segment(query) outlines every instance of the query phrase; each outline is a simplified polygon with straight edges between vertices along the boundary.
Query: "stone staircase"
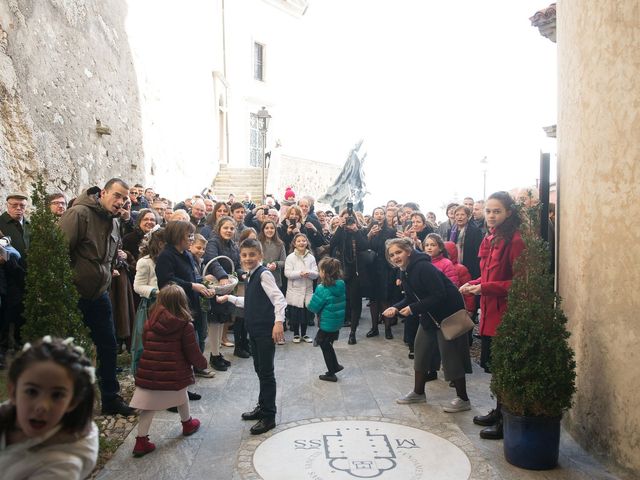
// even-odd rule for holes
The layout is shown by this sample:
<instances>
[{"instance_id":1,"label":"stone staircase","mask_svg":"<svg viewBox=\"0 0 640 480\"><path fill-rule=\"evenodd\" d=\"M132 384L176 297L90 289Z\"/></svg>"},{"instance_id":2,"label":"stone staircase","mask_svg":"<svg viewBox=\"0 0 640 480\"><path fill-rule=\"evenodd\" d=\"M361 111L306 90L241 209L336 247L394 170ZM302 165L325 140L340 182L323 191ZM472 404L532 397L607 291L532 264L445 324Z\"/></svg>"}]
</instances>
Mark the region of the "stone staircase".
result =
<instances>
[{"instance_id":1,"label":"stone staircase","mask_svg":"<svg viewBox=\"0 0 640 480\"><path fill-rule=\"evenodd\" d=\"M232 192L235 196L236 200L242 201L246 192L250 193L254 202L256 202L262 197L262 169L257 167L234 167L227 165L220 165L220 169L214 180L212 187L214 195L220 200L226 201Z\"/></svg>"}]
</instances>

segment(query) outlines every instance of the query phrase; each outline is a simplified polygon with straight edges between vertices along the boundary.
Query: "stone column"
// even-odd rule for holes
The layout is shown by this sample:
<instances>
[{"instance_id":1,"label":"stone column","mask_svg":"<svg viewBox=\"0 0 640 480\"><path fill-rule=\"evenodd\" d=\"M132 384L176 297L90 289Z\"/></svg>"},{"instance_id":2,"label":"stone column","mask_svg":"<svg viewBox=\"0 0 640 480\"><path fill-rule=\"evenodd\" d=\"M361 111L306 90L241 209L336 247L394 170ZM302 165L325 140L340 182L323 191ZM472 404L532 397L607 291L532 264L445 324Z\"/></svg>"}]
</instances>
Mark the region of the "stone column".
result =
<instances>
[{"instance_id":1,"label":"stone column","mask_svg":"<svg viewBox=\"0 0 640 480\"><path fill-rule=\"evenodd\" d=\"M558 152L560 209L559 270L559 290L565 300L564 308L569 320L578 368L576 403L568 415L566 424L576 439L596 453L601 453L621 466L640 473L640 137L640 0L564 0L558 2L557 31L559 88L558 93Z\"/></svg>"}]
</instances>

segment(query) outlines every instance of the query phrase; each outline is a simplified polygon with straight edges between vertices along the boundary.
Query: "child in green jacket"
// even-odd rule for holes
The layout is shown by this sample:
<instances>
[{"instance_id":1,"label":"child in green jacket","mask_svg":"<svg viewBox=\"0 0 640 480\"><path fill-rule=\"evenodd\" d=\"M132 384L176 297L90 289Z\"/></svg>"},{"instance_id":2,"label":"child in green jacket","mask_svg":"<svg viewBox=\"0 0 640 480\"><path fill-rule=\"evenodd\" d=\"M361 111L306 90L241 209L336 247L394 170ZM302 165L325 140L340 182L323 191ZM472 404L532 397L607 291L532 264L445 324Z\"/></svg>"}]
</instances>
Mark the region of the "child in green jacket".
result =
<instances>
[{"instance_id":1,"label":"child in green jacket","mask_svg":"<svg viewBox=\"0 0 640 480\"><path fill-rule=\"evenodd\" d=\"M339 364L332 343L338 338L339 330L343 324L346 305L346 290L341 271L340 261L331 257L326 257L318 264L320 282L307 308L311 311L319 315L319 328L313 344L321 348L327 368L327 372L319 376L320 380L335 382L337 381L336 373L343 370L343 366Z\"/></svg>"}]
</instances>

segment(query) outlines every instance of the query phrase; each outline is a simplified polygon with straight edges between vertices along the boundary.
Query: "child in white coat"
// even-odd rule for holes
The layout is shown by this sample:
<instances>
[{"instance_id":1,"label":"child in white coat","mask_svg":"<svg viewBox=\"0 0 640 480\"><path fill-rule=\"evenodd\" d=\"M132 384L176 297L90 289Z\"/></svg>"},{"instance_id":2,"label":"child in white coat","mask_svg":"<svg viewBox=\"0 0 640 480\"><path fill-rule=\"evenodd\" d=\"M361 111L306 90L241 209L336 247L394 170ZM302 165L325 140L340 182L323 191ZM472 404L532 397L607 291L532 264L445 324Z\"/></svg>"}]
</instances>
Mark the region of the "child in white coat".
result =
<instances>
[{"instance_id":1,"label":"child in white coat","mask_svg":"<svg viewBox=\"0 0 640 480\"><path fill-rule=\"evenodd\" d=\"M313 280L319 277L316 261L309 249L309 242L305 234L299 233L292 238L293 252L286 257L284 274L288 280L286 296L287 303L290 307L290 326L294 335L293 342L300 343L301 339L309 344L313 341L306 333L308 323L313 317L313 313L309 311L307 307L313 295Z\"/></svg>"}]
</instances>

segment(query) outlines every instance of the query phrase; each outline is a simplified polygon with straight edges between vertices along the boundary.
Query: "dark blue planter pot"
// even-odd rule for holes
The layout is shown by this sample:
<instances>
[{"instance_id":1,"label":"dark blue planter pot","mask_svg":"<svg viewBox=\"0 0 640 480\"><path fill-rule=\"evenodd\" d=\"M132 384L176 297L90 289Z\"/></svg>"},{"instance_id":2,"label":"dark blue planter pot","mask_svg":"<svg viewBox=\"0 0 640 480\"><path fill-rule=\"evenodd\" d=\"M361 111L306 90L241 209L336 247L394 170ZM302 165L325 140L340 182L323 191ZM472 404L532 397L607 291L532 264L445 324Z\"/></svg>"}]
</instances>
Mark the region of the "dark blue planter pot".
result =
<instances>
[{"instance_id":1,"label":"dark blue planter pot","mask_svg":"<svg viewBox=\"0 0 640 480\"><path fill-rule=\"evenodd\" d=\"M560 434L560 424L561 416L555 417L529 417L512 415L503 408L504 436L504 452L506 460L510 463L518 467L531 470L546 470L555 468L558 461Z\"/></svg>"}]
</instances>

